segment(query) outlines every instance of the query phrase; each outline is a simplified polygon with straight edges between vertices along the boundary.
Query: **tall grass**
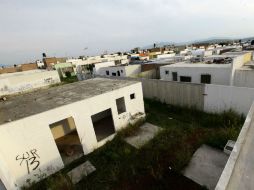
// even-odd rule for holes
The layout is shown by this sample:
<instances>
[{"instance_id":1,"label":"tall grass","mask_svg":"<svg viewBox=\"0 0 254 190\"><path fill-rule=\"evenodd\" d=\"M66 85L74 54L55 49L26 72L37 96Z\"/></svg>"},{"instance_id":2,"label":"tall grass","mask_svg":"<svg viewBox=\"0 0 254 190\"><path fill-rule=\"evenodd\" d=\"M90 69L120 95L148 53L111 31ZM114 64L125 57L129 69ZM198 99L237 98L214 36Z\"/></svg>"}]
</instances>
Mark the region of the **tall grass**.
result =
<instances>
[{"instance_id":1,"label":"tall grass","mask_svg":"<svg viewBox=\"0 0 254 190\"><path fill-rule=\"evenodd\" d=\"M163 128L156 137L143 146L141 149L136 149L125 142L122 138L135 134L139 127L143 121L135 125L131 125L118 134L114 139L102 147L87 155L80 159L60 172L65 173L88 159L96 168L96 171L83 179L80 183L75 186L75 189L121 189L127 185L129 189L133 189L132 185L141 183L145 178L147 186L141 186L145 189L157 189L163 187L160 185L168 180L164 174L171 168L180 178L182 169L188 164L195 151L203 144L207 144L213 147L223 149L228 139L236 140L244 121L244 117L237 114L231 110L225 112L221 114L210 114L190 108L186 108L168 105L152 100L145 100L145 107L147 116L146 121ZM65 189L62 184L71 189L73 188L60 174L60 178L51 177L42 183L40 187ZM148 186L151 182L155 186ZM57 184L53 183L57 180Z\"/></svg>"}]
</instances>

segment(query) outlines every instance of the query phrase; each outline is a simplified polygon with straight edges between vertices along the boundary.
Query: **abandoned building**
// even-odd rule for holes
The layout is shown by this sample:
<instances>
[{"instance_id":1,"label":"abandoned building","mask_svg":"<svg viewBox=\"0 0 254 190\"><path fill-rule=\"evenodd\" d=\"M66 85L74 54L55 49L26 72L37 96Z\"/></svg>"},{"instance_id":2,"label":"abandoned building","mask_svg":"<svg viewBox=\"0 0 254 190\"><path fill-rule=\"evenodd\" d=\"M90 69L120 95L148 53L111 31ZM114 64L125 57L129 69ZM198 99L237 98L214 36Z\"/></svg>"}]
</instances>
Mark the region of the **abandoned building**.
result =
<instances>
[{"instance_id":1,"label":"abandoned building","mask_svg":"<svg viewBox=\"0 0 254 190\"><path fill-rule=\"evenodd\" d=\"M116 132L141 118L145 117L142 87L140 82L133 81L96 78L93 79L42 90L9 98L5 101L0 102L0 179L7 189L18 189L25 184L28 180L37 181L58 171L66 165L76 159L91 152L113 138Z\"/></svg>"}]
</instances>

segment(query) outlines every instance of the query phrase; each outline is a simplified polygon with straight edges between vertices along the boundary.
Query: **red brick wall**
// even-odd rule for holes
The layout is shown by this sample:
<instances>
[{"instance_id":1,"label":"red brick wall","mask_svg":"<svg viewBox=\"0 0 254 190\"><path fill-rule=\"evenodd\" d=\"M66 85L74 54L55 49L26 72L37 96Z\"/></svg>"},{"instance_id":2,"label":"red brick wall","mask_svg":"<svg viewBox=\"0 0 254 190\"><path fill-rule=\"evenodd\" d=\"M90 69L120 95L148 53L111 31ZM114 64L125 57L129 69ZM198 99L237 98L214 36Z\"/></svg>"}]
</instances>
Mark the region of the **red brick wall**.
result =
<instances>
[{"instance_id":1,"label":"red brick wall","mask_svg":"<svg viewBox=\"0 0 254 190\"><path fill-rule=\"evenodd\" d=\"M22 72L23 71L34 70L38 68L36 63L31 63L27 64L22 64L21 67Z\"/></svg>"},{"instance_id":2,"label":"red brick wall","mask_svg":"<svg viewBox=\"0 0 254 190\"><path fill-rule=\"evenodd\" d=\"M18 70L18 68L16 67L9 67L1 69L0 70L0 74L11 73L17 72Z\"/></svg>"}]
</instances>

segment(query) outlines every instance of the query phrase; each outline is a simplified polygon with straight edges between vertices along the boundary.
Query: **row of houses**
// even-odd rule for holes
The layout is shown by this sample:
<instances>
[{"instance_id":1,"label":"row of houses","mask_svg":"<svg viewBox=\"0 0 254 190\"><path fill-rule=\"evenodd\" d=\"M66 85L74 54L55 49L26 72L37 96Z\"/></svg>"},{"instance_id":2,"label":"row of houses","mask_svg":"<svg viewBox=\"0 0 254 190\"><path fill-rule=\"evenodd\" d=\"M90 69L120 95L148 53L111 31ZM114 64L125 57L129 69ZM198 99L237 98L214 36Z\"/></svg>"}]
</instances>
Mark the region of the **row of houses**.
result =
<instances>
[{"instance_id":1,"label":"row of houses","mask_svg":"<svg viewBox=\"0 0 254 190\"><path fill-rule=\"evenodd\" d=\"M253 51L233 51L218 55L214 55L206 56L201 59L188 59L184 56L174 55L167 57L158 59L158 58L148 62L137 63L133 64L129 63L126 56L121 57L122 56L114 57L115 61L104 60L104 62L99 62L99 56L97 62L95 62L95 58L86 60L76 59L66 60L66 62L53 64L53 68L48 70L41 69L5 74L0 74L0 79L1 83L0 88L0 95L7 95L50 85L61 82L61 78L72 77L77 77L79 81L97 77L95 76L118 77L151 78L179 82L203 83L225 85L229 85L247 87L254 87L254 83L250 82L254 79L254 72ZM123 61L119 63L120 57Z\"/></svg>"},{"instance_id":2,"label":"row of houses","mask_svg":"<svg viewBox=\"0 0 254 190\"><path fill-rule=\"evenodd\" d=\"M102 67L119 65L129 63L126 55L106 55L102 58L101 56L90 57L85 59L73 59L50 57L44 57L42 61L36 61L36 63L18 65L14 67L5 67L0 69L0 97L6 95L14 94L31 90L56 84L61 82L61 80L67 77L76 77L80 80L84 80L90 78L94 78L95 74L99 72Z\"/></svg>"},{"instance_id":3,"label":"row of houses","mask_svg":"<svg viewBox=\"0 0 254 190\"><path fill-rule=\"evenodd\" d=\"M38 181L60 170L68 164L84 155L88 154L103 145L114 137L118 131L133 123L145 117L142 86L140 82L132 80L118 80L103 78L95 78L88 80L82 80L88 78L88 74L97 76L118 77L154 77L151 71L159 72L160 80L169 81L189 83L217 84L231 86L252 85L253 77L252 65L253 61L253 52L247 51L238 51L236 52L228 52L221 55L212 55L206 56L199 62L189 60L173 62L171 58L177 55L172 55L169 60L164 57L145 64L127 64L123 62L113 61L98 62L79 60L75 60L52 64L52 70L36 70L4 74L0 74L0 91L4 96L6 92L10 94L59 83L61 77L65 77L69 74L77 75L82 81L76 83L59 86L10 97L0 100L0 179L7 189L19 189L29 181Z\"/></svg>"},{"instance_id":4,"label":"row of houses","mask_svg":"<svg viewBox=\"0 0 254 190\"><path fill-rule=\"evenodd\" d=\"M254 85L252 82L254 79L254 70L253 51L237 51L235 52L228 52L221 55L215 55L207 56L203 59L199 61L185 60L186 61L181 60L175 61L170 60L158 61L154 61L150 63L133 65L111 66L105 67L96 74L101 76L116 77L134 77L140 75L145 76L141 74L143 73L142 67L152 65L154 66L149 69L155 72L159 67L159 74L154 78L159 78L162 80L180 82L202 83L234 86L245 87L249 87L253 89Z\"/></svg>"}]
</instances>

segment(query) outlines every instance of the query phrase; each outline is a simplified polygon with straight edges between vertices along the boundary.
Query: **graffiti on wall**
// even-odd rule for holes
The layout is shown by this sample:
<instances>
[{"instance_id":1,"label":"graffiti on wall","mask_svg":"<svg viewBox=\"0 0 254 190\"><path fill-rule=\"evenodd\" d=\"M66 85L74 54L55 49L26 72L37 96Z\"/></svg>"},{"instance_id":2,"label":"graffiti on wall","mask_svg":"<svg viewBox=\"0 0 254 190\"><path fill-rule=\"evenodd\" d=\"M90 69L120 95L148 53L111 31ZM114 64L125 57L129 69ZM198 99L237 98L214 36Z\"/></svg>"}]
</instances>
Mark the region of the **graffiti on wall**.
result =
<instances>
[{"instance_id":1,"label":"graffiti on wall","mask_svg":"<svg viewBox=\"0 0 254 190\"><path fill-rule=\"evenodd\" d=\"M19 161L20 166L25 166L27 170L28 174L30 174L30 171L33 170L33 171L37 169L39 167L40 163L39 158L40 160L40 157L36 149L33 149L29 151L22 154L16 156L16 161Z\"/></svg>"},{"instance_id":2,"label":"graffiti on wall","mask_svg":"<svg viewBox=\"0 0 254 190\"><path fill-rule=\"evenodd\" d=\"M54 83L54 81L52 77L44 79L44 83Z\"/></svg>"},{"instance_id":3,"label":"graffiti on wall","mask_svg":"<svg viewBox=\"0 0 254 190\"><path fill-rule=\"evenodd\" d=\"M24 85L23 85L19 87L17 88L19 89L14 90L18 92L20 91L20 92L32 89L34 87L30 84L26 84Z\"/></svg>"}]
</instances>

